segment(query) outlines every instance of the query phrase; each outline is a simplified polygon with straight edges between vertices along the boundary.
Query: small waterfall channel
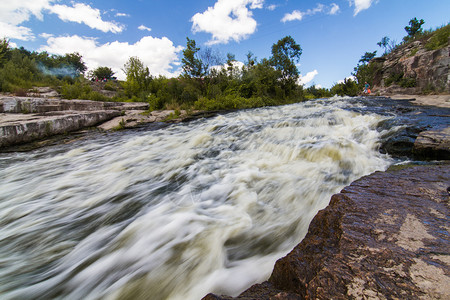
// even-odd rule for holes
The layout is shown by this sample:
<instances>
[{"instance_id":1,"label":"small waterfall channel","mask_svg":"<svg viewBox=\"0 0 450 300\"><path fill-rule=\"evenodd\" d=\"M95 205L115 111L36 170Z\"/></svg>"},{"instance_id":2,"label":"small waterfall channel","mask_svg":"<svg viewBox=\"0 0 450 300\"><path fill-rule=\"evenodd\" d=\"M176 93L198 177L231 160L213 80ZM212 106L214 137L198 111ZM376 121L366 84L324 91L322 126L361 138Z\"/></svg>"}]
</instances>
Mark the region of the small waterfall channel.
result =
<instances>
[{"instance_id":1,"label":"small waterfall channel","mask_svg":"<svg viewBox=\"0 0 450 300\"><path fill-rule=\"evenodd\" d=\"M287 253L303 238L314 215L328 204L330 196L360 177L378 170L385 170L394 160L378 151L381 138L396 128L381 128L380 123L393 117L372 112L357 98L334 98L284 106L241 111L149 131L139 130L102 134L65 145L57 145L26 152L0 153L0 299L199 299L209 292L236 295L252 284L266 280L270 274L275 261Z\"/></svg>"}]
</instances>

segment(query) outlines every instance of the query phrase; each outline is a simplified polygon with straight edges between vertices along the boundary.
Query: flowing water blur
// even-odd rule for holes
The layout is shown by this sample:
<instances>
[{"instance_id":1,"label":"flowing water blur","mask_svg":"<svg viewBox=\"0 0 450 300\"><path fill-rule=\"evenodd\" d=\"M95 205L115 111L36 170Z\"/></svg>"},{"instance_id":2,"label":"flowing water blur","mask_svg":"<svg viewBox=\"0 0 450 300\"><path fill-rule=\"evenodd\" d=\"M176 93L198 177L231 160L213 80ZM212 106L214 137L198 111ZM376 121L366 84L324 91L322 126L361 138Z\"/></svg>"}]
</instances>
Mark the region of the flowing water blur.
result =
<instances>
[{"instance_id":1,"label":"flowing water blur","mask_svg":"<svg viewBox=\"0 0 450 300\"><path fill-rule=\"evenodd\" d=\"M381 136L385 133L376 126L389 117L369 112L363 113L345 109L356 105L364 110L364 104L344 98L334 98L292 105L236 112L205 120L170 126L152 131L126 131L104 135L66 145L59 145L23 153L0 153L0 296L6 299L198 299L210 292L236 295L251 284L267 279L276 260L286 254L303 238L314 215L328 204L330 196L354 180L373 171L386 169L393 161L378 151Z\"/></svg>"}]
</instances>

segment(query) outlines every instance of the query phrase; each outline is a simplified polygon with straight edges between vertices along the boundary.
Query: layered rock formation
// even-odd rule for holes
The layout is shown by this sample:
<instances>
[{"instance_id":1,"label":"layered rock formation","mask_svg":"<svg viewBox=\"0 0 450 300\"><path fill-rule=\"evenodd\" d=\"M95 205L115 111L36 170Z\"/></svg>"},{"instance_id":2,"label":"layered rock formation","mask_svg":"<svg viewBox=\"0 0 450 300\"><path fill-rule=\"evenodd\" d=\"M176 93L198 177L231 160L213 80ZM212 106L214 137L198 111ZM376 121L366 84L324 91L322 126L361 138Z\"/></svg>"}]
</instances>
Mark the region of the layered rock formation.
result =
<instances>
[{"instance_id":1,"label":"layered rock formation","mask_svg":"<svg viewBox=\"0 0 450 300\"><path fill-rule=\"evenodd\" d=\"M389 95L398 93L405 94L420 94L424 92L429 92L450 93L450 46L437 50L428 51L425 47L427 39L416 41L398 48L384 57L375 58L371 62L375 67L376 71L374 75L373 84L373 90L384 95Z\"/></svg>"},{"instance_id":2,"label":"layered rock formation","mask_svg":"<svg viewBox=\"0 0 450 300\"><path fill-rule=\"evenodd\" d=\"M0 147L4 147L43 139L51 136L79 130L86 127L91 127L122 115L125 110L147 109L149 105L138 103L129 103L99 102L84 100L57 100L37 98L21 97L4 97L0 99Z\"/></svg>"},{"instance_id":3,"label":"layered rock formation","mask_svg":"<svg viewBox=\"0 0 450 300\"><path fill-rule=\"evenodd\" d=\"M396 171L378 172L354 182L332 198L329 206L317 214L310 225L307 237L285 257L278 260L268 281L254 286L235 298L210 294L204 300L219 299L450 299L450 239L448 234L450 169L448 165L409 167Z\"/></svg>"}]
</instances>

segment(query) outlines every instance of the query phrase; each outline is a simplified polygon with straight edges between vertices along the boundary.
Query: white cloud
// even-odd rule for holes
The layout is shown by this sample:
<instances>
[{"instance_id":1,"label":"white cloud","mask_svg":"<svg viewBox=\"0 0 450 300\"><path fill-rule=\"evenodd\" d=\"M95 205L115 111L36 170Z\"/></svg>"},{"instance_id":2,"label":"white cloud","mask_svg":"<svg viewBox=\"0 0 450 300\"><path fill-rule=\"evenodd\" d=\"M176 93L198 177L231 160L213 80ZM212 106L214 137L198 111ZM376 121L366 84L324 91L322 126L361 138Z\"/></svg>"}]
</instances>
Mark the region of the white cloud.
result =
<instances>
[{"instance_id":1,"label":"white cloud","mask_svg":"<svg viewBox=\"0 0 450 300\"><path fill-rule=\"evenodd\" d=\"M291 13L288 13L284 15L284 17L280 20L284 23L289 21L293 21L296 20L301 21L303 19L304 13L300 12L302 11L295 10Z\"/></svg>"},{"instance_id":2,"label":"white cloud","mask_svg":"<svg viewBox=\"0 0 450 300\"><path fill-rule=\"evenodd\" d=\"M207 44L211 44L228 43L230 40L239 41L246 38L256 31L257 24L256 20L252 17L252 9L262 8L264 1L262 0L218 0L213 7L209 7L205 12L195 14L191 19L193 32L206 32L212 34L212 38Z\"/></svg>"},{"instance_id":3,"label":"white cloud","mask_svg":"<svg viewBox=\"0 0 450 300\"><path fill-rule=\"evenodd\" d=\"M110 31L114 33L120 32L124 29L123 25L112 22L103 21L99 10L85 4L79 3L74 3L72 8L70 6L53 4L59 0L11 0L13 1L0 0L0 35L3 37L28 41L32 40L36 37L31 29L21 24L29 20L32 16L43 22L44 18L44 13L56 13L61 20L87 24L92 28L106 32Z\"/></svg>"},{"instance_id":4,"label":"white cloud","mask_svg":"<svg viewBox=\"0 0 450 300\"><path fill-rule=\"evenodd\" d=\"M274 4L270 4L272 5L267 6L267 9L271 11L275 10L277 7L278 6Z\"/></svg>"},{"instance_id":5,"label":"white cloud","mask_svg":"<svg viewBox=\"0 0 450 300\"><path fill-rule=\"evenodd\" d=\"M140 30L145 31L149 31L150 33L151 29L151 28L144 26L146 25L141 25L137 28Z\"/></svg>"},{"instance_id":6,"label":"white cloud","mask_svg":"<svg viewBox=\"0 0 450 300\"><path fill-rule=\"evenodd\" d=\"M39 35L39 36L45 39L50 39L48 38L55 36L52 34L46 33L42 33L40 34Z\"/></svg>"},{"instance_id":7,"label":"white cloud","mask_svg":"<svg viewBox=\"0 0 450 300\"><path fill-rule=\"evenodd\" d=\"M124 79L125 75L122 70L124 63L132 56L136 56L144 62L149 68L152 75L177 76L177 70L173 70L173 67L179 64L178 54L184 47L174 45L172 41L165 37L161 38L156 38L149 36L144 37L133 45L126 42L115 42L103 44L98 44L96 40L92 38L81 37L74 35L75 36L57 37L49 38L46 46L41 47L38 51L46 51L53 54L61 54L71 53L75 50L81 54L85 63L90 70L94 69L100 66L105 66L109 67L115 72L119 79Z\"/></svg>"},{"instance_id":8,"label":"white cloud","mask_svg":"<svg viewBox=\"0 0 450 300\"><path fill-rule=\"evenodd\" d=\"M340 7L335 3L332 3L329 12L330 15L334 15L338 13L340 11Z\"/></svg>"},{"instance_id":9,"label":"white cloud","mask_svg":"<svg viewBox=\"0 0 450 300\"><path fill-rule=\"evenodd\" d=\"M369 8L376 0L349 0L349 5L351 6L355 6L354 12L354 16L355 16L360 12Z\"/></svg>"},{"instance_id":10,"label":"white cloud","mask_svg":"<svg viewBox=\"0 0 450 300\"><path fill-rule=\"evenodd\" d=\"M0 22L0 38L5 38L3 37L22 40L27 41L34 40L35 37L30 28L9 24L4 22Z\"/></svg>"},{"instance_id":11,"label":"white cloud","mask_svg":"<svg viewBox=\"0 0 450 300\"><path fill-rule=\"evenodd\" d=\"M305 75L304 76L300 75L299 80L299 84L304 85L310 82L314 79L317 74L318 76L318 71L316 70L312 70L314 71L309 72Z\"/></svg>"},{"instance_id":12,"label":"white cloud","mask_svg":"<svg viewBox=\"0 0 450 300\"><path fill-rule=\"evenodd\" d=\"M294 10L292 13L288 13L284 15L284 16L281 20L281 22L285 23L289 21L296 21L294 20L300 21L306 16L311 16L320 13L325 13L331 15L337 14L338 13L340 9L338 5L334 3L333 2L330 6L326 6L322 4L318 3L316 7L312 9L309 9L304 12L298 10Z\"/></svg>"},{"instance_id":13,"label":"white cloud","mask_svg":"<svg viewBox=\"0 0 450 300\"><path fill-rule=\"evenodd\" d=\"M29 20L33 16L42 21L43 17L42 11L51 5L49 4L55 0L16 0L12 1L0 1L0 38L4 37L28 41L34 39L35 37L31 29L24 26L19 25Z\"/></svg>"},{"instance_id":14,"label":"white cloud","mask_svg":"<svg viewBox=\"0 0 450 300\"><path fill-rule=\"evenodd\" d=\"M92 7L86 4L80 3L74 3L72 7L64 5L54 5L49 7L50 12L57 14L60 19L64 21L68 21L75 22L80 24L83 23L92 28L97 29L103 32L109 32L118 33L123 31L124 26L114 22L102 21L100 10Z\"/></svg>"},{"instance_id":15,"label":"white cloud","mask_svg":"<svg viewBox=\"0 0 450 300\"><path fill-rule=\"evenodd\" d=\"M336 83L344 83L346 79L348 82L349 80L354 81L356 82L357 80L358 79L354 76L348 76L350 77L346 77L345 80L340 80Z\"/></svg>"},{"instance_id":16,"label":"white cloud","mask_svg":"<svg viewBox=\"0 0 450 300\"><path fill-rule=\"evenodd\" d=\"M118 17L130 17L130 15L125 13L116 13L115 16Z\"/></svg>"}]
</instances>

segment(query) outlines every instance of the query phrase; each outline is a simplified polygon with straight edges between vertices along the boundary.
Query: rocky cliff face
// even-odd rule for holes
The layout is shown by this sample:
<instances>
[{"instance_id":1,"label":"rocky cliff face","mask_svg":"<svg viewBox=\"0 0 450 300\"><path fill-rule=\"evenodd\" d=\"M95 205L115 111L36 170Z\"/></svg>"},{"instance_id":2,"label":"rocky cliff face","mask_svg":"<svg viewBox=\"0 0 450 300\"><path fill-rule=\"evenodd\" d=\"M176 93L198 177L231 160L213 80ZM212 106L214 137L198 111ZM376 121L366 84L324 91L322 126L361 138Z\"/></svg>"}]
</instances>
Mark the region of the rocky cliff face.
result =
<instances>
[{"instance_id":1,"label":"rocky cliff face","mask_svg":"<svg viewBox=\"0 0 450 300\"><path fill-rule=\"evenodd\" d=\"M332 198L329 206L317 214L310 225L307 237L285 257L277 261L272 274L268 281L254 286L236 298L208 294L204 300L233 299L450 299L450 254L448 229L450 168L446 165L408 167L400 170L375 173L354 182Z\"/></svg>"},{"instance_id":2,"label":"rocky cliff face","mask_svg":"<svg viewBox=\"0 0 450 300\"><path fill-rule=\"evenodd\" d=\"M438 50L427 50L425 46L428 40L422 39L411 43L398 48L384 57L374 58L371 62L375 67L376 70L372 84L374 92L379 92L385 95L400 93L401 94L419 94L429 92L450 93L450 45Z\"/></svg>"}]
</instances>

